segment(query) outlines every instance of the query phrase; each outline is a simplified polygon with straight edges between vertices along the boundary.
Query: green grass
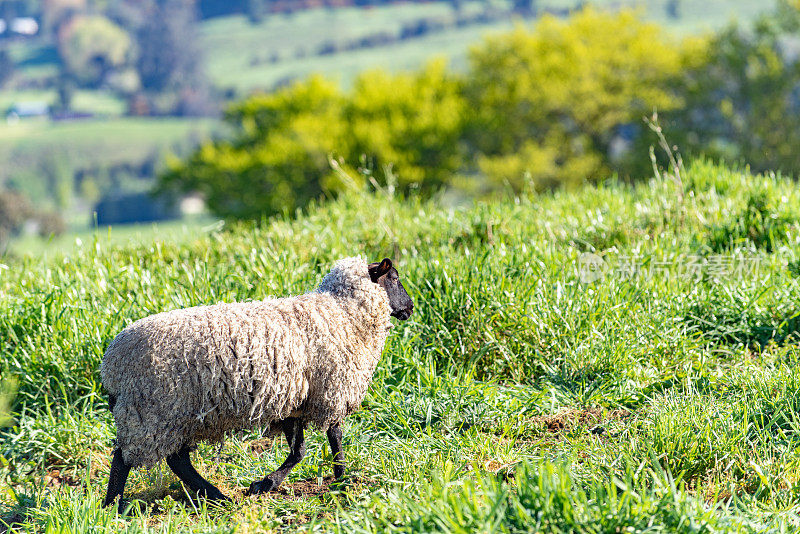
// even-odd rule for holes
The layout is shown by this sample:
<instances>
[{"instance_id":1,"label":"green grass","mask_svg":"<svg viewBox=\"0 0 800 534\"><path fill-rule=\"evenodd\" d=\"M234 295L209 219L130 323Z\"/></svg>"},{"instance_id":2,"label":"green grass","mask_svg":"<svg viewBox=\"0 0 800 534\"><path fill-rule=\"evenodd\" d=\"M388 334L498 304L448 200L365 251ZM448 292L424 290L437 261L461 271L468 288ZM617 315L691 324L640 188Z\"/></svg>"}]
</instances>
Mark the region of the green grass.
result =
<instances>
[{"instance_id":1,"label":"green grass","mask_svg":"<svg viewBox=\"0 0 800 534\"><path fill-rule=\"evenodd\" d=\"M123 161L133 160L155 148L168 146L172 143L180 142L190 135L201 136L208 135L215 121L203 119L151 118L121 118L112 120L83 120L59 122L32 120L25 120L15 124L0 124L0 157L6 157L8 153L19 147L42 149L64 146L76 151L94 152L97 158L118 158Z\"/></svg>"},{"instance_id":2,"label":"green grass","mask_svg":"<svg viewBox=\"0 0 800 534\"><path fill-rule=\"evenodd\" d=\"M44 238L37 236L26 236L11 241L6 252L9 256L20 257L27 256L44 260L48 258L74 254L84 246L122 247L141 242L157 241L162 242L181 242L194 239L202 235L219 229L225 223L210 217L202 217L158 222L116 225L65 233L61 235Z\"/></svg>"},{"instance_id":3,"label":"green grass","mask_svg":"<svg viewBox=\"0 0 800 534\"><path fill-rule=\"evenodd\" d=\"M169 238L150 234L133 241L90 240L72 250L4 259L0 269L0 374L15 383L14 423L0 437L0 518L18 523L18 531L237 532L310 530L324 532L789 532L800 528L800 393L798 337L800 330L800 192L793 181L695 162L680 183L656 180L634 186L615 183L452 208L433 201L393 198L382 192L355 192L328 204L311 207L298 218L196 231ZM283 461L286 444L265 442L257 431L231 436L221 448L202 445L193 457L198 469L234 499L223 507L191 502L166 466L133 472L127 492L135 501L127 518L99 507L106 484L114 429L97 370L108 341L135 319L164 310L201 304L297 293L313 289L334 259L353 254L393 258L416 305L413 317L393 330L362 408L344 424L349 476L343 484L308 496L300 483L331 474L324 436L311 430L307 458L289 475L283 493L243 498L244 487ZM603 259L596 280L584 269L589 252Z\"/></svg>"},{"instance_id":4,"label":"green grass","mask_svg":"<svg viewBox=\"0 0 800 534\"><path fill-rule=\"evenodd\" d=\"M126 103L112 92L96 90L76 90L73 96L72 110L76 112L89 113L106 117L117 117L124 114L126 110ZM55 104L58 99L56 89L50 90L36 90L0 91L0 111L4 119L6 110L15 104L30 102L43 102L49 105Z\"/></svg>"}]
</instances>

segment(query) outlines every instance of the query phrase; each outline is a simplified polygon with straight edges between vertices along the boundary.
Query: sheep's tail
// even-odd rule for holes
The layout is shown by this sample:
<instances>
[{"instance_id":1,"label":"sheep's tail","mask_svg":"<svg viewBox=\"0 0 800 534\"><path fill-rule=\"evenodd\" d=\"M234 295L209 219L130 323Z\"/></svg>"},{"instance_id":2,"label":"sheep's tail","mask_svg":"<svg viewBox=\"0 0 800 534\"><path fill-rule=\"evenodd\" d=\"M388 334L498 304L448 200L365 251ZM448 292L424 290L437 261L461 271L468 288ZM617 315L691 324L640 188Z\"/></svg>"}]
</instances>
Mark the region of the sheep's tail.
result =
<instances>
[{"instance_id":1,"label":"sheep's tail","mask_svg":"<svg viewBox=\"0 0 800 534\"><path fill-rule=\"evenodd\" d=\"M113 411L117 401L117 397L113 394L109 394L109 411Z\"/></svg>"}]
</instances>

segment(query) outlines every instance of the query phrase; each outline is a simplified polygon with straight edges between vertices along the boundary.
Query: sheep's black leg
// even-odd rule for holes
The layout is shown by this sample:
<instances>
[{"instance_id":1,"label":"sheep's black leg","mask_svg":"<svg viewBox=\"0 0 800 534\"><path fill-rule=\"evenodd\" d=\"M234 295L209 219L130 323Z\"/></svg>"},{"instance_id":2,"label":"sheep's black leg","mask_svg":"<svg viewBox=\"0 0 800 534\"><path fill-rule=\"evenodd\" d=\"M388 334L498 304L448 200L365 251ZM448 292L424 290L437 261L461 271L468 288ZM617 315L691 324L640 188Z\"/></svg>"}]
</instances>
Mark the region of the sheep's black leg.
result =
<instances>
[{"instance_id":1,"label":"sheep's black leg","mask_svg":"<svg viewBox=\"0 0 800 534\"><path fill-rule=\"evenodd\" d=\"M296 418L287 418L282 423L283 430L290 447L290 454L280 467L276 470L268 475L263 479L252 483L245 494L250 495L267 492L278 487L294 466L302 460L306 451L302 421Z\"/></svg>"},{"instance_id":2,"label":"sheep's black leg","mask_svg":"<svg viewBox=\"0 0 800 534\"><path fill-rule=\"evenodd\" d=\"M333 456L334 474L336 479L342 478L344 475L346 465L342 448L342 432L340 423L335 424L330 426L327 431L327 435Z\"/></svg>"},{"instance_id":3,"label":"sheep's black leg","mask_svg":"<svg viewBox=\"0 0 800 534\"><path fill-rule=\"evenodd\" d=\"M118 496L120 497L118 508L119 512L123 513L123 506L122 497L124 489L131 467L124 462L122 455L121 449L115 449L111 465L107 493L106 497L103 503L103 508L113 503Z\"/></svg>"},{"instance_id":4,"label":"sheep's black leg","mask_svg":"<svg viewBox=\"0 0 800 534\"><path fill-rule=\"evenodd\" d=\"M179 451L167 457L166 461L171 470L179 477L192 493L202 496L212 500L229 500L222 492L209 482L202 477L193 467L190 460L189 449L185 447Z\"/></svg>"}]
</instances>

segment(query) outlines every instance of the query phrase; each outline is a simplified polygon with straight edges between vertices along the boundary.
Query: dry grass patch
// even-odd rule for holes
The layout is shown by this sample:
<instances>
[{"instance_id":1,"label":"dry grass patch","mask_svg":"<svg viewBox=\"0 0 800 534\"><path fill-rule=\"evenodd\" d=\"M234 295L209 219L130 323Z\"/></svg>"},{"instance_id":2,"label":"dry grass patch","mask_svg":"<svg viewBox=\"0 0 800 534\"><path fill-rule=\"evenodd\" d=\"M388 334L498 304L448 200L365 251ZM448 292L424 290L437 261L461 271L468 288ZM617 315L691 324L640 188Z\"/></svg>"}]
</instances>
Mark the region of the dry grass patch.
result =
<instances>
[{"instance_id":1,"label":"dry grass patch","mask_svg":"<svg viewBox=\"0 0 800 534\"><path fill-rule=\"evenodd\" d=\"M601 425L613 421L623 421L630 417L631 412L623 409L607 410L600 408L577 409L573 408L564 408L553 414L534 417L531 422L531 426L535 429L549 433L563 434L579 427L590 427L590 431L595 434L601 435L607 432Z\"/></svg>"}]
</instances>

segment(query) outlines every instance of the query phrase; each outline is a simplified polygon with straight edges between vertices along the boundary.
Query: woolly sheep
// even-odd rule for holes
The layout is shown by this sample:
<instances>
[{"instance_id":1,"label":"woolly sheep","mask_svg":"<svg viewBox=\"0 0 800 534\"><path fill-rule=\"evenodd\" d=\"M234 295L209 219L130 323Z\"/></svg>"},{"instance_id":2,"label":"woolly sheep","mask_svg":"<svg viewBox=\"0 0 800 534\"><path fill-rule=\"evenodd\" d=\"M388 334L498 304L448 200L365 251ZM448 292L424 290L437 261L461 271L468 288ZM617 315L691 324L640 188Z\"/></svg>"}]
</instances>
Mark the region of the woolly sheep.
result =
<instances>
[{"instance_id":1,"label":"woolly sheep","mask_svg":"<svg viewBox=\"0 0 800 534\"><path fill-rule=\"evenodd\" d=\"M359 258L339 260L315 291L301 296L188 308L161 313L138 320L118 334L108 347L101 365L101 380L108 393L118 433L104 507L120 496L120 512L125 483L131 467L150 466L163 459L193 493L212 499L228 499L193 468L188 454L201 441L221 441L227 432L266 426L270 434L285 433L291 452L286 461L274 472L249 486L248 495L274 490L305 454L303 430L309 422L328 434L337 479L344 475L344 457L341 447L343 418L359 408L391 328L390 315L406 321L414 307L389 259L370 264Z\"/></svg>"}]
</instances>

